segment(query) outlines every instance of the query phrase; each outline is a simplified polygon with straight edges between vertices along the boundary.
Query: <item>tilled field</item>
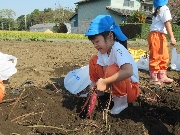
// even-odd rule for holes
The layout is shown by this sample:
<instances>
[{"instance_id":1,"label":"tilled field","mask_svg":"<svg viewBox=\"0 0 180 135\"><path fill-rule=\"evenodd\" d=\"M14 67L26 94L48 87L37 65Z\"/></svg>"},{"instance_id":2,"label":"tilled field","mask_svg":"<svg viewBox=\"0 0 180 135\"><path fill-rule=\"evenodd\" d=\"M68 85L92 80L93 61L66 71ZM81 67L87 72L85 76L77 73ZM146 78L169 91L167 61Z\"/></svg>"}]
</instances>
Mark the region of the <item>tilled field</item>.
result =
<instances>
[{"instance_id":1,"label":"tilled field","mask_svg":"<svg viewBox=\"0 0 180 135\"><path fill-rule=\"evenodd\" d=\"M99 97L96 107L91 119L85 116L86 112L84 111L79 115L80 111L86 100L86 98L79 97L79 94L75 95L70 94L64 87L63 82L65 75L72 70L88 64L89 59L96 51L91 43L85 42L30 42L0 41L0 49L2 53L14 55L18 58L17 68L18 72L9 79L9 84L6 84L6 94L0 106L1 113L0 122L0 134L5 135L85 135L100 135L98 134L107 135L180 135L180 101L179 72L170 70L168 70L168 76L174 78L175 82L171 84L167 84L160 87L150 87L148 83L149 75L147 71L139 70L141 94L137 100L129 105L130 106L118 115L111 115L105 111L108 107L108 103L110 103L109 110L114 103L109 101L110 97L109 93L106 93L105 96ZM134 48L147 49L147 44L129 44L129 48ZM13 94L14 89L19 90L19 93ZM180 50L180 46L176 46L177 50ZM172 47L168 47L171 54Z\"/></svg>"}]
</instances>

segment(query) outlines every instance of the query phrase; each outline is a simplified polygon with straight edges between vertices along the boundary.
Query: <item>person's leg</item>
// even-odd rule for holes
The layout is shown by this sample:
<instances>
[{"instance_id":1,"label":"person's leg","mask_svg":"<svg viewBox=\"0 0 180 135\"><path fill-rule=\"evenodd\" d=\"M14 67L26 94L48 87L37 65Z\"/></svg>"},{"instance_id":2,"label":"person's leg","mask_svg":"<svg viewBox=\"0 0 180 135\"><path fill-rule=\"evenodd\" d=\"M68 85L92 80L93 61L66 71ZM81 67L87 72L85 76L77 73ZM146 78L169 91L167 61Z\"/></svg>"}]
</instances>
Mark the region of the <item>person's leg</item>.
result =
<instances>
[{"instance_id":1,"label":"person's leg","mask_svg":"<svg viewBox=\"0 0 180 135\"><path fill-rule=\"evenodd\" d=\"M91 84L90 88L94 87L99 78L104 78L104 74L103 67L97 64L98 55L97 57L97 55L93 55L90 59L89 64L89 72L91 83ZM98 91L97 90L97 95L100 96L104 95L104 92Z\"/></svg>"},{"instance_id":2,"label":"person's leg","mask_svg":"<svg viewBox=\"0 0 180 135\"><path fill-rule=\"evenodd\" d=\"M150 81L149 79L150 84L156 84L161 85L161 83L158 78L158 73L160 69L159 65L161 61L161 56L162 52L160 46L161 48L161 41L159 40L160 36L159 38L159 33L157 32L151 32L148 37L149 53L150 51L149 58L149 67L150 77Z\"/></svg>"},{"instance_id":3,"label":"person's leg","mask_svg":"<svg viewBox=\"0 0 180 135\"><path fill-rule=\"evenodd\" d=\"M139 97L140 90L138 84L139 83L132 83L130 78L128 78L122 81L117 82L112 84L112 96L116 97L123 96L127 94L127 99L128 103L132 102L137 99L138 95ZM110 76L111 76L120 70L120 69L117 65L113 64L115 65L108 66L106 70L105 76L106 78Z\"/></svg>"},{"instance_id":4,"label":"person's leg","mask_svg":"<svg viewBox=\"0 0 180 135\"><path fill-rule=\"evenodd\" d=\"M103 67L97 64L98 55L97 57L97 55L93 55L90 59L89 64L89 70L90 80L93 82L97 82L99 78L103 78L104 76L104 74Z\"/></svg>"},{"instance_id":5,"label":"person's leg","mask_svg":"<svg viewBox=\"0 0 180 135\"><path fill-rule=\"evenodd\" d=\"M113 107L115 108L111 110L112 115L113 114L117 114L119 113L127 107L127 102L133 102L138 97L139 93L139 89L138 85L133 84L132 85L130 77L122 81L118 82L112 84L112 91L113 101L114 101L116 105ZM92 82L97 82L99 78L104 78L104 74L103 67L97 64L96 65L98 57L95 55L91 57L89 64L89 70L90 78ZM111 76L120 70L120 68L116 65L110 65L112 66L108 66L106 69L105 77L107 77ZM119 106L120 104L120 108Z\"/></svg>"},{"instance_id":6,"label":"person's leg","mask_svg":"<svg viewBox=\"0 0 180 135\"><path fill-rule=\"evenodd\" d=\"M87 111L88 116L89 115L91 115L93 111L97 100L97 96L100 95L100 96L105 93L102 93L104 92L98 91L96 89L96 82L97 82L99 78L103 78L104 76L104 74L103 67L97 64L98 55L97 57L97 55L93 55L90 59L89 64L89 74L91 82L90 87L90 93L88 94L92 94L88 96L90 96L89 103Z\"/></svg>"},{"instance_id":7,"label":"person's leg","mask_svg":"<svg viewBox=\"0 0 180 135\"><path fill-rule=\"evenodd\" d=\"M112 93L114 104L114 105L110 112L112 114L118 114L123 110L128 107L128 102L132 102L137 99L137 98L139 94L139 90L138 85L133 84L131 83L131 79L129 78L126 79L112 84ZM111 76L120 70L120 69L116 64L108 66L106 70L105 77L107 77ZM136 87L133 86L138 86Z\"/></svg>"},{"instance_id":8,"label":"person's leg","mask_svg":"<svg viewBox=\"0 0 180 135\"><path fill-rule=\"evenodd\" d=\"M130 103L136 100L139 95L141 90L140 90L138 82L132 82L133 83L130 82L128 81L130 80L126 80L127 94L127 102ZM129 86L130 83L132 84L130 85Z\"/></svg>"},{"instance_id":9,"label":"person's leg","mask_svg":"<svg viewBox=\"0 0 180 135\"><path fill-rule=\"evenodd\" d=\"M161 43L162 52L160 65L160 69L158 73L158 78L161 82L168 83L174 82L173 81L173 79L167 77L166 71L167 71L169 59L168 44L165 34L160 34L162 35L160 40L161 40L162 45Z\"/></svg>"},{"instance_id":10,"label":"person's leg","mask_svg":"<svg viewBox=\"0 0 180 135\"><path fill-rule=\"evenodd\" d=\"M0 79L0 101L1 103L4 96L5 88L3 83Z\"/></svg>"}]
</instances>

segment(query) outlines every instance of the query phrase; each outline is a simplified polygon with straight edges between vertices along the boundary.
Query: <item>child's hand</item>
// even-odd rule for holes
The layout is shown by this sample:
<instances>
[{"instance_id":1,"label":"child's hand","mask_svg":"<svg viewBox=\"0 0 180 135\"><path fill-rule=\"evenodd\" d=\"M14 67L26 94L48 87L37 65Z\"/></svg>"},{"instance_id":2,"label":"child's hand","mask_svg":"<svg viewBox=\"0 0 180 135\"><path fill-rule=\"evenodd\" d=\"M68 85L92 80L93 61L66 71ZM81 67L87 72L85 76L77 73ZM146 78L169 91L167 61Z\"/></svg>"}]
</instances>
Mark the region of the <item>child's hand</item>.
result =
<instances>
[{"instance_id":1,"label":"child's hand","mask_svg":"<svg viewBox=\"0 0 180 135\"><path fill-rule=\"evenodd\" d=\"M176 41L174 37L172 38L171 39L171 44L173 47L176 43Z\"/></svg>"},{"instance_id":2,"label":"child's hand","mask_svg":"<svg viewBox=\"0 0 180 135\"><path fill-rule=\"evenodd\" d=\"M105 82L103 78L101 78L96 82L97 88L97 90L101 91L105 91L106 89L107 84Z\"/></svg>"}]
</instances>

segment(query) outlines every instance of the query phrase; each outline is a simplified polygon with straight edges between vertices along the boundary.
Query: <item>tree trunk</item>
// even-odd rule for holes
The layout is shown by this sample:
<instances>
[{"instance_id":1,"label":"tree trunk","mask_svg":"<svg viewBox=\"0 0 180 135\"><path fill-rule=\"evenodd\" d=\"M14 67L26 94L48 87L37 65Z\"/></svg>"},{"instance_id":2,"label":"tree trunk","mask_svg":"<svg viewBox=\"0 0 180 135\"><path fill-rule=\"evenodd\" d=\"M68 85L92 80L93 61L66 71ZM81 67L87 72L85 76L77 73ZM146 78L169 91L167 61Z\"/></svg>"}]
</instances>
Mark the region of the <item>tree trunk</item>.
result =
<instances>
[{"instance_id":1,"label":"tree trunk","mask_svg":"<svg viewBox=\"0 0 180 135\"><path fill-rule=\"evenodd\" d=\"M4 29L3 26L3 22L1 23L2 31Z\"/></svg>"}]
</instances>

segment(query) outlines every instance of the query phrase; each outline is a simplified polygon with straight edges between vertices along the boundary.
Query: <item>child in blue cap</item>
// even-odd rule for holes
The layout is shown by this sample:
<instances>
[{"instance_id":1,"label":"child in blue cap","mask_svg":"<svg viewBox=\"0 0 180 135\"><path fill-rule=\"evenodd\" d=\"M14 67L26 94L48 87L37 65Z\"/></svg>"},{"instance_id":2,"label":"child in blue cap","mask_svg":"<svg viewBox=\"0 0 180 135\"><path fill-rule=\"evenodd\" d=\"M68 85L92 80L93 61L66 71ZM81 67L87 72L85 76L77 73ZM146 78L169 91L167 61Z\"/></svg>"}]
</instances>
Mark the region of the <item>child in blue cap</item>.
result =
<instances>
[{"instance_id":1,"label":"child in blue cap","mask_svg":"<svg viewBox=\"0 0 180 135\"><path fill-rule=\"evenodd\" d=\"M128 39L122 32L119 26L116 25L113 18L109 15L99 15L94 19L93 19L86 34L85 34L88 38L93 44L98 53L97 55L92 56L89 62L89 72L91 83L90 88L97 87L97 91L104 91L109 89L109 85L112 85L111 93L113 98L114 105L110 112L112 114L119 114L123 110L128 107L128 103L132 102L137 99L138 95L139 95L140 91L138 84L139 81L138 70L137 66L133 58L126 48L116 40L124 41Z\"/></svg>"},{"instance_id":2,"label":"child in blue cap","mask_svg":"<svg viewBox=\"0 0 180 135\"><path fill-rule=\"evenodd\" d=\"M167 77L166 71L168 67L169 57L168 46L168 42L166 38L166 34L168 34L170 38L171 42L171 45L175 45L176 43L172 30L171 22L170 22L172 18L171 15L169 8L165 5L168 3L168 0L154 0L154 3L155 11L153 14L152 23L150 27L150 33L148 37L149 51L150 51L149 62L150 80L150 84L156 84L160 85L163 83L169 83L173 82L173 79Z\"/></svg>"}]
</instances>

